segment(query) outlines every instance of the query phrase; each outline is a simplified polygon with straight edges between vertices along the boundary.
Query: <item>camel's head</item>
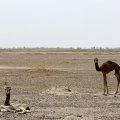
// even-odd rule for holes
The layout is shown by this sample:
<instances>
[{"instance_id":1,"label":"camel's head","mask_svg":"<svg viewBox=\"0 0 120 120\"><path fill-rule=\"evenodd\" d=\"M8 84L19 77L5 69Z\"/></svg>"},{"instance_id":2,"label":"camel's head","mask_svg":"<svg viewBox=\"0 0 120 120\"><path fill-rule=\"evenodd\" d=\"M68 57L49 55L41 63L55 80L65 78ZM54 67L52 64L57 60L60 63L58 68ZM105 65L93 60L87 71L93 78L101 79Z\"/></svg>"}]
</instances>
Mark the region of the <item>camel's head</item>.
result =
<instances>
[{"instance_id":1,"label":"camel's head","mask_svg":"<svg viewBox=\"0 0 120 120\"><path fill-rule=\"evenodd\" d=\"M98 58L94 58L94 62L97 63L98 63Z\"/></svg>"},{"instance_id":2,"label":"camel's head","mask_svg":"<svg viewBox=\"0 0 120 120\"><path fill-rule=\"evenodd\" d=\"M11 88L12 87L5 87L5 90L6 94L10 94Z\"/></svg>"}]
</instances>

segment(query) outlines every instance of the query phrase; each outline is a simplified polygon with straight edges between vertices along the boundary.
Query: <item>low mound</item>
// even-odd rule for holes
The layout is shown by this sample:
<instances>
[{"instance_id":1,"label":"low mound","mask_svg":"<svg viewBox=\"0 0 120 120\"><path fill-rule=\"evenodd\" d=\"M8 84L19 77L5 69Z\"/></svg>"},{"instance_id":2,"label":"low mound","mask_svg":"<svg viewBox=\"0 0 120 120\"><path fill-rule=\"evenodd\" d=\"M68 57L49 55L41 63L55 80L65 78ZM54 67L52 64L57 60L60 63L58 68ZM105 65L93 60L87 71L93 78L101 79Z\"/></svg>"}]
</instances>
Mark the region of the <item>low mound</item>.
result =
<instances>
[{"instance_id":1,"label":"low mound","mask_svg":"<svg viewBox=\"0 0 120 120\"><path fill-rule=\"evenodd\" d=\"M64 120L82 120L82 118L80 117L76 117L78 116L70 115L72 116L68 116L63 119Z\"/></svg>"},{"instance_id":2,"label":"low mound","mask_svg":"<svg viewBox=\"0 0 120 120\"><path fill-rule=\"evenodd\" d=\"M52 94L57 95L69 95L73 93L73 91L67 87L63 86L64 87L56 87L46 90L44 93Z\"/></svg>"}]
</instances>

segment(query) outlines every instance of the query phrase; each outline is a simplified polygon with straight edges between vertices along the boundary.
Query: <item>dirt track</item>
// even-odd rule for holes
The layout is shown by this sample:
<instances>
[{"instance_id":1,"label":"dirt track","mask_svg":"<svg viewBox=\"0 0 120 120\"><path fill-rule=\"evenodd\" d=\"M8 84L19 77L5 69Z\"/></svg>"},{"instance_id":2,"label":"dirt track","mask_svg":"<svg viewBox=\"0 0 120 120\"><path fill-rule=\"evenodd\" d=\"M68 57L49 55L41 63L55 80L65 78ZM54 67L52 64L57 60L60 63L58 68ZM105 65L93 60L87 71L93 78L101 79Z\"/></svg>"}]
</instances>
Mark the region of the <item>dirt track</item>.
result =
<instances>
[{"instance_id":1,"label":"dirt track","mask_svg":"<svg viewBox=\"0 0 120 120\"><path fill-rule=\"evenodd\" d=\"M3 104L5 97L4 86L4 82L8 82L11 87L12 85L11 98L11 103L25 103L30 104L31 109L31 113L24 114L10 113L0 113L0 120L36 120L45 119L43 120L52 119L50 120L58 119L63 120L61 119L70 120L120 120L120 94L114 95L116 88L116 79L112 71L108 76L108 82L110 95L106 96L102 96L103 90L103 81L102 74L95 71L93 59L98 56L99 60L99 64L100 64L107 60L112 60L120 64L120 52L103 52L105 53L99 52L96 53L92 52L81 52L77 53L73 52L69 53L45 52L30 52L17 52L19 53L11 52L1 52L0 55L0 96L1 94L0 100L0 104ZM4 69L1 67L5 67Z\"/></svg>"}]
</instances>

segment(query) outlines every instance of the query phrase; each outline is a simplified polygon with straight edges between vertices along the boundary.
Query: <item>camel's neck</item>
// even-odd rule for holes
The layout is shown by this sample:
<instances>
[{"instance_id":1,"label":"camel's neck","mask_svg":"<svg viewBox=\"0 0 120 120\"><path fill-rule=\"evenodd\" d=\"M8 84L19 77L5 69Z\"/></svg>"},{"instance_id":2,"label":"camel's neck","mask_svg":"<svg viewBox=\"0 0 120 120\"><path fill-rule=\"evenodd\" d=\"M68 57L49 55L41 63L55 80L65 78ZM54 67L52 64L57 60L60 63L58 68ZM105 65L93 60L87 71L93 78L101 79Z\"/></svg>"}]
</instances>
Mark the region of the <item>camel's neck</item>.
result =
<instances>
[{"instance_id":1,"label":"camel's neck","mask_svg":"<svg viewBox=\"0 0 120 120\"><path fill-rule=\"evenodd\" d=\"M97 71L101 71L101 68L100 68L98 63L95 63L95 67Z\"/></svg>"},{"instance_id":2,"label":"camel's neck","mask_svg":"<svg viewBox=\"0 0 120 120\"><path fill-rule=\"evenodd\" d=\"M10 106L10 93L8 94L6 94L6 99L4 105L6 106Z\"/></svg>"}]
</instances>

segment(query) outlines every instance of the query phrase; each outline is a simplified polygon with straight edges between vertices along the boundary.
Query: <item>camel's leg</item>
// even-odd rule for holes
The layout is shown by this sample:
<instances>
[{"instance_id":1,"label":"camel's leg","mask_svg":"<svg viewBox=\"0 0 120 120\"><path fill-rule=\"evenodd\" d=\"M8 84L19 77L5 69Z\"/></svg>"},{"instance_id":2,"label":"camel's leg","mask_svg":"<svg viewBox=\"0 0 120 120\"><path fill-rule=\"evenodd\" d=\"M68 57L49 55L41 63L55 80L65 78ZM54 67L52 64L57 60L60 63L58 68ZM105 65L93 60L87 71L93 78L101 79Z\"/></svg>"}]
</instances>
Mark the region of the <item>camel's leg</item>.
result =
<instances>
[{"instance_id":1,"label":"camel's leg","mask_svg":"<svg viewBox=\"0 0 120 120\"><path fill-rule=\"evenodd\" d=\"M8 108L7 111L10 112L16 112L16 111Z\"/></svg>"},{"instance_id":2,"label":"camel's leg","mask_svg":"<svg viewBox=\"0 0 120 120\"><path fill-rule=\"evenodd\" d=\"M107 76L106 78L106 82L107 94L109 94L108 89L107 80Z\"/></svg>"},{"instance_id":3,"label":"camel's leg","mask_svg":"<svg viewBox=\"0 0 120 120\"><path fill-rule=\"evenodd\" d=\"M21 112L17 112L22 114L26 113L26 111L24 107L20 107L18 108L22 111Z\"/></svg>"},{"instance_id":4,"label":"camel's leg","mask_svg":"<svg viewBox=\"0 0 120 120\"><path fill-rule=\"evenodd\" d=\"M118 93L119 85L119 80L117 84L117 89L115 93L116 95Z\"/></svg>"},{"instance_id":5,"label":"camel's leg","mask_svg":"<svg viewBox=\"0 0 120 120\"><path fill-rule=\"evenodd\" d=\"M8 112L15 112L15 110L10 108L12 107L10 106L5 106L1 105L0 108L4 113L5 111Z\"/></svg>"},{"instance_id":6,"label":"camel's leg","mask_svg":"<svg viewBox=\"0 0 120 120\"><path fill-rule=\"evenodd\" d=\"M104 84L104 96L106 92L107 89L107 95L108 93L108 92L107 79L106 74L103 74Z\"/></svg>"},{"instance_id":7,"label":"camel's leg","mask_svg":"<svg viewBox=\"0 0 120 120\"><path fill-rule=\"evenodd\" d=\"M117 79L117 88L115 94L119 93L118 92L120 81L120 76L117 74L115 74L115 75Z\"/></svg>"}]
</instances>

